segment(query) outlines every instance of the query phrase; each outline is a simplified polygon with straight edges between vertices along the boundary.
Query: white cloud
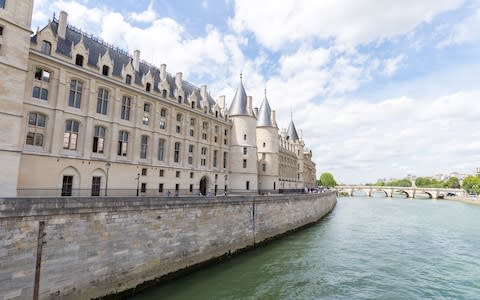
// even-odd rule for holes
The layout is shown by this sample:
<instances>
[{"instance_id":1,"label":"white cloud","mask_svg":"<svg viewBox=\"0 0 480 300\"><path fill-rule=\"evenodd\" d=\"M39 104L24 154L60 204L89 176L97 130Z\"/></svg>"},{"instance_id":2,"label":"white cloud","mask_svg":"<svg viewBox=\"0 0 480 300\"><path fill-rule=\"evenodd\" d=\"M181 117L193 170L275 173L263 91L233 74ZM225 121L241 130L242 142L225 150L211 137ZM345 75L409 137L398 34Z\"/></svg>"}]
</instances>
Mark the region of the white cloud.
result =
<instances>
[{"instance_id":1,"label":"white cloud","mask_svg":"<svg viewBox=\"0 0 480 300\"><path fill-rule=\"evenodd\" d=\"M457 44L461 44L467 42L477 41L480 40L480 33L478 29L480 26L480 9L475 9L473 14L472 14L457 24L450 30L447 27L442 29L449 32L447 37L440 42L437 46L440 47L444 47Z\"/></svg>"},{"instance_id":2,"label":"white cloud","mask_svg":"<svg viewBox=\"0 0 480 300\"><path fill-rule=\"evenodd\" d=\"M390 77L391 76L396 72L398 68L400 63L404 60L405 56L403 55L398 55L398 56L385 60L384 64L384 68L383 72L385 75Z\"/></svg>"},{"instance_id":3,"label":"white cloud","mask_svg":"<svg viewBox=\"0 0 480 300\"><path fill-rule=\"evenodd\" d=\"M248 31L253 32L260 43L269 48L277 50L285 44L313 38L326 39L334 39L337 43L352 45L363 44L378 40L388 39L408 33L423 22L429 22L438 14L455 8L462 4L463 0L430 0L418 1L414 0L402 1L378 1L374 0L362 1L341 0L333 1L285 0L279 5L277 0L249 1L235 1L235 15L231 21L232 26L237 32Z\"/></svg>"},{"instance_id":4,"label":"white cloud","mask_svg":"<svg viewBox=\"0 0 480 300\"><path fill-rule=\"evenodd\" d=\"M411 171L418 175L430 175L434 173L455 171L470 172L477 166L480 158L480 132L472 129L473 124L477 123L480 112L480 106L474 105L480 96L480 90L460 92L433 99L415 99L404 97L388 99L375 103L362 100L355 101L340 99L331 99L319 104L309 104L295 116L297 128L303 128L309 145L313 148L314 157L317 163L317 172L329 170L333 172L339 181L348 183L371 182L388 174L401 178ZM460 165L463 169L454 169Z\"/></svg>"},{"instance_id":5,"label":"white cloud","mask_svg":"<svg viewBox=\"0 0 480 300\"><path fill-rule=\"evenodd\" d=\"M150 23L154 21L157 17L157 15L153 7L153 2L152 0L149 4L149 5L145 11L138 13L133 12L129 14L129 18L137 22Z\"/></svg>"}]
</instances>

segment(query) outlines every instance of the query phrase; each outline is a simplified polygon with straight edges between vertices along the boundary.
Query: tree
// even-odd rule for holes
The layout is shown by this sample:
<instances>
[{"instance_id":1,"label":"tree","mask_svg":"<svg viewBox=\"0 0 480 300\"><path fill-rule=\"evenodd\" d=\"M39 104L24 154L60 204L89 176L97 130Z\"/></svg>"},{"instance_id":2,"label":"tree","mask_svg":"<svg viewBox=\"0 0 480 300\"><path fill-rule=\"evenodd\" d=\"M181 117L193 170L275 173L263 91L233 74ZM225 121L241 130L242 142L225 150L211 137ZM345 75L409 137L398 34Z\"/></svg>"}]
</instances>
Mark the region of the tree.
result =
<instances>
[{"instance_id":1,"label":"tree","mask_svg":"<svg viewBox=\"0 0 480 300\"><path fill-rule=\"evenodd\" d=\"M471 176L467 176L463 181L463 185L462 187L470 193L476 193L477 195L480 194L480 179L479 177Z\"/></svg>"},{"instance_id":2,"label":"tree","mask_svg":"<svg viewBox=\"0 0 480 300\"><path fill-rule=\"evenodd\" d=\"M445 187L450 188L460 188L460 184L459 179L455 177L450 177L445 183Z\"/></svg>"},{"instance_id":3,"label":"tree","mask_svg":"<svg viewBox=\"0 0 480 300\"><path fill-rule=\"evenodd\" d=\"M332 174L327 172L323 173L322 173L319 180L321 185L325 187L332 187L336 186L336 182Z\"/></svg>"}]
</instances>

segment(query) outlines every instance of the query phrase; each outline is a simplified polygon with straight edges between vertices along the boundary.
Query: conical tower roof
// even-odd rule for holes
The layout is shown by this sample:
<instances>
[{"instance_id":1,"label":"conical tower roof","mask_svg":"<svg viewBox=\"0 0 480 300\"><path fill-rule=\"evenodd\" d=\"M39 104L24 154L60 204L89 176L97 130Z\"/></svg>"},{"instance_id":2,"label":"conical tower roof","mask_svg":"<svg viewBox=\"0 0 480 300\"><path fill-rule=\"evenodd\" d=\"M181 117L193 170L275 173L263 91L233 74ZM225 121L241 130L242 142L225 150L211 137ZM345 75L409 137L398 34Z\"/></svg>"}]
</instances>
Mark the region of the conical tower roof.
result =
<instances>
[{"instance_id":1,"label":"conical tower roof","mask_svg":"<svg viewBox=\"0 0 480 300\"><path fill-rule=\"evenodd\" d=\"M229 114L230 116L239 115L248 115L247 104L247 95L243 86L242 77L241 73L240 75L240 81L233 100L230 106L229 110Z\"/></svg>"},{"instance_id":2,"label":"conical tower roof","mask_svg":"<svg viewBox=\"0 0 480 300\"><path fill-rule=\"evenodd\" d=\"M295 127L293 120L292 118L288 128L287 133L287 139L295 142L295 141L299 140L298 134Z\"/></svg>"},{"instance_id":3,"label":"conical tower roof","mask_svg":"<svg viewBox=\"0 0 480 300\"><path fill-rule=\"evenodd\" d=\"M260 107L257 118L257 127L270 127L274 126L274 125L271 118L271 110L266 94L266 89L265 91L265 97Z\"/></svg>"}]
</instances>

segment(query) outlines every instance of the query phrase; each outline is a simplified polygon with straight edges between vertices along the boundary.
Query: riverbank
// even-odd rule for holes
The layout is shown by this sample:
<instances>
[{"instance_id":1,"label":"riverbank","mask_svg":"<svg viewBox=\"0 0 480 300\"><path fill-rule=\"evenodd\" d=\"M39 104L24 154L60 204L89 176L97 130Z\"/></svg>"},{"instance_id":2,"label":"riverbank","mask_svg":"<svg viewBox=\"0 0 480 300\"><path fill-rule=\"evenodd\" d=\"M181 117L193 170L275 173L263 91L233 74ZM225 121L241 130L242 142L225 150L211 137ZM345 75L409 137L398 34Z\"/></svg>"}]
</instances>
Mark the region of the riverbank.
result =
<instances>
[{"instance_id":1,"label":"riverbank","mask_svg":"<svg viewBox=\"0 0 480 300\"><path fill-rule=\"evenodd\" d=\"M36 292L42 298L84 299L97 298L135 288L143 283L252 246L319 220L336 206L335 193L319 194L301 194L262 196L171 198L143 197L139 198L15 198L0 199L0 233L3 252L0 259L4 279L0 288L0 298L33 298Z\"/></svg>"},{"instance_id":2,"label":"riverbank","mask_svg":"<svg viewBox=\"0 0 480 300\"><path fill-rule=\"evenodd\" d=\"M459 202L476 205L480 205L480 200L479 198L475 198L459 197L445 197L444 200L447 200Z\"/></svg>"}]
</instances>

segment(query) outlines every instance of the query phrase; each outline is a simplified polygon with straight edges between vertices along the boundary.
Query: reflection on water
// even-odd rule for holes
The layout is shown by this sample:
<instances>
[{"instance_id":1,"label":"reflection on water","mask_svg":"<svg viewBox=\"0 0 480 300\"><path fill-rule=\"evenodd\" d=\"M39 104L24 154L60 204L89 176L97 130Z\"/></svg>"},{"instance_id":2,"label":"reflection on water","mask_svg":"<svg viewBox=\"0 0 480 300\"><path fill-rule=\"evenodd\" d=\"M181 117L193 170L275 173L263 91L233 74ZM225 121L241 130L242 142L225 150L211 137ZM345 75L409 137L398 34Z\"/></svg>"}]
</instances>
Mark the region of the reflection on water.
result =
<instances>
[{"instance_id":1,"label":"reflection on water","mask_svg":"<svg viewBox=\"0 0 480 300\"><path fill-rule=\"evenodd\" d=\"M131 299L478 299L480 292L480 207L450 201L422 199L409 199L396 194L390 199L375 193L374 197L352 197L340 198L334 211L319 223L303 231L295 233L265 246L167 283L148 290Z\"/></svg>"}]
</instances>

